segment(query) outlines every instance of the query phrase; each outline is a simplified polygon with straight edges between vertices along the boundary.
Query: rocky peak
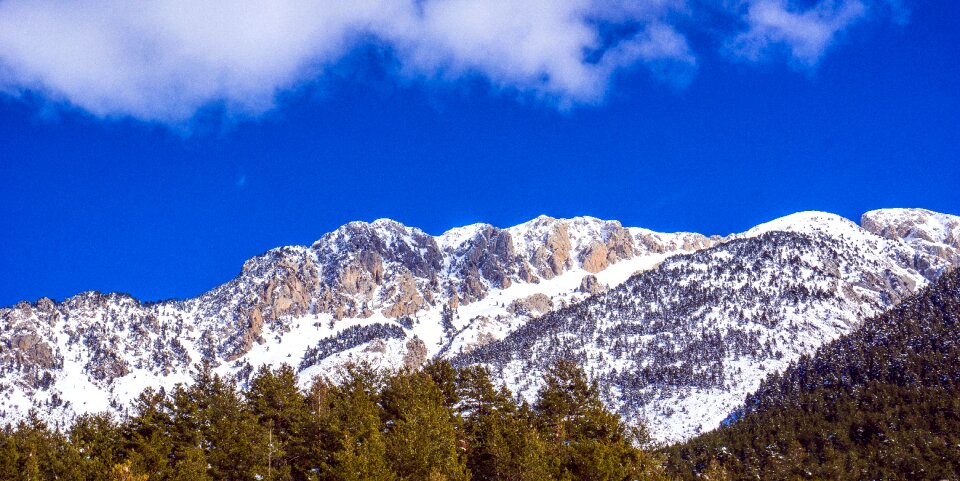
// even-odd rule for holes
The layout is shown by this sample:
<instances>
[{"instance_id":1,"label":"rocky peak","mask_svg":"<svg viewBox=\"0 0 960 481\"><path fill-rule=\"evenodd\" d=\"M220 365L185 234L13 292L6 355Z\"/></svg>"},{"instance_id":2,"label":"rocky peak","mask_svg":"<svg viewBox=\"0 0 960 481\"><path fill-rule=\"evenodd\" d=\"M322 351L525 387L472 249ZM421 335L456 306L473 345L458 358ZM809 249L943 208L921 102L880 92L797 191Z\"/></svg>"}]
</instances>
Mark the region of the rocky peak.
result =
<instances>
[{"instance_id":1,"label":"rocky peak","mask_svg":"<svg viewBox=\"0 0 960 481\"><path fill-rule=\"evenodd\" d=\"M672 233L662 233L642 228L631 227L626 229L634 240L638 253L660 253L678 251L691 252L711 247L727 240L718 236L708 237L702 234L686 232Z\"/></svg>"},{"instance_id":2,"label":"rocky peak","mask_svg":"<svg viewBox=\"0 0 960 481\"><path fill-rule=\"evenodd\" d=\"M460 302L469 303L483 298L490 288L507 288L514 282L517 272L523 268L518 263L512 237L508 231L488 225L476 225L468 232L460 232L460 243L455 246L449 244L445 253L451 259L447 262L451 288L455 291Z\"/></svg>"},{"instance_id":3,"label":"rocky peak","mask_svg":"<svg viewBox=\"0 0 960 481\"><path fill-rule=\"evenodd\" d=\"M635 241L630 231L626 229L617 221L608 221L590 217L577 217L569 219L557 219L546 216L540 216L530 221L508 229L515 242L517 251L521 258L533 268L533 273L548 280L573 268L581 268L594 273L599 272L619 260L633 258L636 254Z\"/></svg>"},{"instance_id":4,"label":"rocky peak","mask_svg":"<svg viewBox=\"0 0 960 481\"><path fill-rule=\"evenodd\" d=\"M897 239L909 241L914 240L941 244L960 249L960 217L952 215L939 213L923 209L911 208L909 209L883 209L870 211L862 215L861 224L863 228L877 235L890 239Z\"/></svg>"},{"instance_id":5,"label":"rocky peak","mask_svg":"<svg viewBox=\"0 0 960 481\"><path fill-rule=\"evenodd\" d=\"M0 421L6 408L44 406L53 420L69 419L75 413L110 409L110 402L128 402L144 385L167 386L189 379L190 366L202 359L212 360L224 374L239 374L243 366L285 362L301 365L303 377L319 373L350 355L390 365L421 363L424 357L461 354L509 335L541 316L571 308L592 295L609 296L634 273L657 270L688 294L678 298L678 309L693 298L706 302L701 291L691 290L681 281L700 275L706 263L669 260L716 247L714 264L725 265L758 249L718 249L736 240L750 240L780 253L777 239L795 239L792 253L761 259L779 274L785 265L810 264L823 282L812 291L816 296L839 295L851 302L877 298L891 303L924 282L905 272L915 271L932 280L957 259L957 217L916 210L885 210L865 214L863 229L841 217L824 213L802 213L769 222L743 234L723 238L691 233L661 233L590 217L559 219L543 216L507 229L481 223L457 228L435 237L392 220L348 223L307 246L290 246L270 250L247 261L237 277L193 299L144 304L126 294L83 293L58 303L45 299L0 310ZM821 263L804 243L807 236L822 245L825 252L856 253L858 277L841 284L835 280L848 272L836 254L824 255ZM722 272L724 285L754 286L744 266ZM82 392L86 406L64 406L57 399ZM788 300L805 293L809 285L797 285ZM730 304L724 310L744 316L741 306ZM801 239L775 234L774 230L798 233ZM646 310L657 303L637 304Z\"/></svg>"},{"instance_id":6,"label":"rocky peak","mask_svg":"<svg viewBox=\"0 0 960 481\"><path fill-rule=\"evenodd\" d=\"M325 266L345 266L358 259L368 271L373 270L378 261L390 265L401 266L417 277L430 277L442 267L442 256L435 238L416 228L412 228L388 219L380 219L371 223L359 222L352 222L324 236L312 245L311 249L317 252L319 259ZM334 267L330 272L337 272Z\"/></svg>"},{"instance_id":7,"label":"rocky peak","mask_svg":"<svg viewBox=\"0 0 960 481\"><path fill-rule=\"evenodd\" d=\"M960 266L960 217L952 215L939 213L923 209L911 208L907 209L883 209L870 211L862 215L861 222L863 229L886 239L905 242L917 250L943 261L950 266ZM917 257L917 268L923 271L928 278L932 279L939 275L945 266L929 262L925 259Z\"/></svg>"}]
</instances>

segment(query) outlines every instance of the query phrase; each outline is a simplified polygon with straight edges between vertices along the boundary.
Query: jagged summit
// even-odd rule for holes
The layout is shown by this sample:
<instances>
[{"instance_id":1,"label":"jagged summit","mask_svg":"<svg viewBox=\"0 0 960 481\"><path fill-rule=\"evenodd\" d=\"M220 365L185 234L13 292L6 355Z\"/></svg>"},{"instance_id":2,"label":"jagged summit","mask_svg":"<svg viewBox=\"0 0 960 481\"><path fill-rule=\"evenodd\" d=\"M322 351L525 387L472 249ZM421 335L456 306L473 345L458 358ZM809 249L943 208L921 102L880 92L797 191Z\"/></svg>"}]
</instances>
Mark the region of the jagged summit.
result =
<instances>
[{"instance_id":1,"label":"jagged summit","mask_svg":"<svg viewBox=\"0 0 960 481\"><path fill-rule=\"evenodd\" d=\"M868 211L862 215L861 222L864 228L876 234L890 239L919 240L931 243L937 243L960 248L960 217L917 208L891 208Z\"/></svg>"},{"instance_id":2,"label":"jagged summit","mask_svg":"<svg viewBox=\"0 0 960 481\"><path fill-rule=\"evenodd\" d=\"M608 400L630 419L646 419L661 439L684 437L700 429L689 421L722 419L726 407L763 375L856 324L860 316L896 302L960 261L955 241L956 217L922 211L884 211L866 213L863 228L829 213L798 213L725 238L691 233L661 233L591 217L564 219L542 216L505 229L482 223L451 229L436 237L389 219L347 223L308 246L281 246L247 260L237 277L193 299L144 304L125 294L82 293L59 303L45 299L0 310L0 421L20 419L32 407L51 422L68 422L78 413L106 410L117 411L146 386L161 387L189 380L190 367L203 360L213 361L220 373L244 380L258 365L288 363L297 367L303 380L326 374L343 362L361 359L383 367L414 366L431 357L462 358L503 345L529 347L511 350L520 364L505 364L502 380L520 392L534 384L551 354L575 353L589 371L612 383ZM689 412L652 420L651 389ZM660 386L641 386L623 374L632 368ZM719 349L717 338L745 341L740 351ZM722 368L705 378L691 377L702 365ZM698 352L702 358L693 362L680 354ZM694 405L709 406L708 414L692 410ZM779 348L753 349L769 341Z\"/></svg>"},{"instance_id":3,"label":"jagged summit","mask_svg":"<svg viewBox=\"0 0 960 481\"><path fill-rule=\"evenodd\" d=\"M861 224L865 230L889 240L905 242L914 249L926 255L917 259L917 268L926 272L930 275L939 275L937 263L929 264L925 261L927 256L942 260L949 265L960 265L960 216L945 214L917 208L905 209L897 208L895 209L880 209L867 212L861 218Z\"/></svg>"},{"instance_id":4,"label":"jagged summit","mask_svg":"<svg viewBox=\"0 0 960 481\"><path fill-rule=\"evenodd\" d=\"M557 358L572 358L589 367L605 388L607 401L628 419L644 419L657 439L675 442L717 425L769 373L779 371L801 356L857 326L861 319L881 312L941 275L951 264L949 259L931 255L902 240L882 238L839 216L821 212L802 212L771 221L689 254L671 256L658 265L595 297L534 319L501 340L456 358L460 364L484 364L523 394L536 392L542 375Z\"/></svg>"},{"instance_id":5,"label":"jagged summit","mask_svg":"<svg viewBox=\"0 0 960 481\"><path fill-rule=\"evenodd\" d=\"M491 224L483 223L476 223L464 226L452 228L446 231L436 238L441 249L448 250L455 249L471 239L480 231L490 229L496 229Z\"/></svg>"}]
</instances>

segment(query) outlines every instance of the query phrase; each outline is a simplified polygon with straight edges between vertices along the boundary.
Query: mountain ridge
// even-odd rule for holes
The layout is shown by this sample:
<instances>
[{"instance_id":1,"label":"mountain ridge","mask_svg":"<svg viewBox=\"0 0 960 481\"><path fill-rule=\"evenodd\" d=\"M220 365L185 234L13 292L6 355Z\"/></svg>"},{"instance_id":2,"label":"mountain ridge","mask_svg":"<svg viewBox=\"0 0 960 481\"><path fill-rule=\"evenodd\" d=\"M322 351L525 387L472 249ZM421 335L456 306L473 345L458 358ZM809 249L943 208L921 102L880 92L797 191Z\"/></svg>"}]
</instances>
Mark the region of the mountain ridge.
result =
<instances>
[{"instance_id":1,"label":"mountain ridge","mask_svg":"<svg viewBox=\"0 0 960 481\"><path fill-rule=\"evenodd\" d=\"M246 261L237 277L192 299L143 303L127 295L86 292L57 303L45 299L1 309L0 362L0 419L14 419L32 406L53 420L67 422L75 412L118 409L144 386L188 381L190 366L203 359L215 360L222 372L241 376L259 364L299 364L302 378L328 373L333 366L351 359L364 359L387 368L415 364L434 356L453 357L501 340L534 319L618 287L636 273L657 270L666 260L766 234L758 231L721 237L689 233L661 233L589 217L562 219L541 216L505 230L483 223L451 229L436 237L387 219L348 223L307 246L277 247ZM880 257L915 274L902 274L908 293L956 262L956 245L943 243L955 237L910 235L901 213L870 216L875 235L831 213L804 213L782 218L780 229L820 232L827 236L851 237L851 250L896 245ZM329 353L334 354L304 363L305 353ZM812 217L826 219L820 226L810 227ZM896 297L897 290L886 285L883 292Z\"/></svg>"}]
</instances>

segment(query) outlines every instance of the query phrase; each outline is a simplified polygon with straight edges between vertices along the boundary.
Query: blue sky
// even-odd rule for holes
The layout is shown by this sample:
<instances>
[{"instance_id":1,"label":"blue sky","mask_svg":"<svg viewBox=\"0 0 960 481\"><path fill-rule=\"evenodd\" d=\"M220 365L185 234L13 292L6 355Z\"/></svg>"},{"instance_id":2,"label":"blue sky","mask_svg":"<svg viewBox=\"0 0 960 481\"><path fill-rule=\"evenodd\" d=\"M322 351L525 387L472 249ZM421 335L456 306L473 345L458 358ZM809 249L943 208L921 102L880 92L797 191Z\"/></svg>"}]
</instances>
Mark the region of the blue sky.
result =
<instances>
[{"instance_id":1,"label":"blue sky","mask_svg":"<svg viewBox=\"0 0 960 481\"><path fill-rule=\"evenodd\" d=\"M866 209L917 206L960 215L960 34L957 2L747 0L715 6L681 0L637 2L516 2L530 10L486 9L475 0L413 2L372 0L333 12L321 1L306 15L292 6L251 27L244 19L265 17L235 4L237 10L182 12L166 0L147 1L141 12L90 14L108 2L80 2L88 11L36 0L5 0L0 9L0 306L46 296L59 299L87 290L128 292L144 300L192 297L236 275L245 259L279 245L307 244L345 222L389 217L436 235L451 227L480 221L508 227L542 214L560 217L590 215L657 230L728 234L797 210L827 210L856 220Z\"/></svg>"}]
</instances>

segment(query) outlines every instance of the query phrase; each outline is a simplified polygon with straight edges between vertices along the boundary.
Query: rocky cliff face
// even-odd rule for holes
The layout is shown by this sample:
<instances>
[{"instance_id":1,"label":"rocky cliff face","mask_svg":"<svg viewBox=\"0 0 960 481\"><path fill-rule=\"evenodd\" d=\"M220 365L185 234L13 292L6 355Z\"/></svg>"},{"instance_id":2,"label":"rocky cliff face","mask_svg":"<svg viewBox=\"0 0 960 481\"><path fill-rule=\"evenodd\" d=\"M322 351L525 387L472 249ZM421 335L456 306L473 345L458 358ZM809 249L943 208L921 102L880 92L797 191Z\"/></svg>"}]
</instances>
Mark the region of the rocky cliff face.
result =
<instances>
[{"instance_id":1,"label":"rocky cliff face","mask_svg":"<svg viewBox=\"0 0 960 481\"><path fill-rule=\"evenodd\" d=\"M923 209L884 209L867 212L861 218L861 223L864 229L881 237L905 242L922 254L915 256L913 267L930 275L938 275L939 263L930 264L927 257L931 256L940 259L951 265L960 265L960 218Z\"/></svg>"},{"instance_id":2,"label":"rocky cliff face","mask_svg":"<svg viewBox=\"0 0 960 481\"><path fill-rule=\"evenodd\" d=\"M787 231L801 237L834 239L835 247L817 250L808 278L798 277L788 288L810 290L816 278L818 295L841 299L844 326L916 289L957 262L956 217L932 213L875 211L864 216L865 231L831 217L802 216L776 221L743 234L720 238L691 233L660 233L593 218L555 219L543 216L507 229L482 224L459 227L436 237L390 220L351 223L321 237L313 245L276 248L247 261L236 278L193 299L146 304L121 294L84 293L59 303L47 299L0 309L0 421L15 421L34 407L51 422L68 422L78 412L118 410L143 389L189 381L191 366L204 359L214 361L221 373L235 375L242 381L257 365L287 363L298 367L302 379L331 374L333 366L358 358L385 367L414 366L433 356L456 358L487 353L523 332L530 336L531 319L568 319L560 314L581 308L585 299L611 313L604 322L643 325L644 312L659 312L694 282L694 273L714 283L733 282L721 260L770 246L769 256L752 260L774 274L794 258L778 252L789 247L781 243L756 241L766 232ZM661 294L627 310L623 295L627 278L641 272L660 275L664 284ZM639 341L624 339L620 345L603 342L588 349L587 370L606 373L606 361L622 369L628 365L604 354ZM779 302L788 285L742 273L735 279L742 284L766 283L764 301ZM724 302L723 317L733 323L732 313L761 308L738 297ZM504 375L512 389L532 387L530 379ZM800 240L790 251L805 263L811 254ZM534 349L525 354L537 367L551 357ZM800 348L785 351L785 359L831 336L821 336ZM670 328L677 333L704 327L692 321ZM735 253L723 249L747 239L755 242ZM812 308L795 314L794 323L820 312ZM622 411L629 416L646 415L645 407ZM840 262L846 256L870 258L870 262ZM609 397L620 408L628 404L624 395ZM684 270L675 268L679 259L687 259ZM690 256L714 253L698 262ZM844 236L861 239L852 244Z\"/></svg>"},{"instance_id":3,"label":"rocky cliff face","mask_svg":"<svg viewBox=\"0 0 960 481\"><path fill-rule=\"evenodd\" d=\"M598 273L619 262L653 254L693 250L690 246L715 242L695 234L665 234L625 229L619 223L590 218L560 219L542 217L508 229L481 224L458 228L437 237L390 220L351 223L323 236L312 245L276 248L247 261L236 278L193 299L144 304L126 295L87 292L58 303L47 299L0 309L0 418L13 420L37 406L53 420L67 420L76 412L103 410L123 404L145 386L169 385L188 380L190 367L204 358L220 364L225 372L239 372L245 367L264 362L302 364L305 351L327 340L349 337L351 349L381 336L381 346L359 355L390 365L412 349L418 353L411 359L466 349L499 338L529 318L584 296L567 285L579 283L585 273ZM343 357L337 349L303 366L320 372ZM631 271L609 275L611 282L621 282ZM270 349L287 353L278 360L266 354ZM369 326L399 326L400 331ZM515 304L521 298L537 301ZM400 340L417 338L416 344Z\"/></svg>"},{"instance_id":4,"label":"rocky cliff face","mask_svg":"<svg viewBox=\"0 0 960 481\"><path fill-rule=\"evenodd\" d=\"M679 440L717 426L767 374L781 370L800 357L857 326L860 320L889 308L950 268L952 257L934 255L898 237L890 239L873 234L838 216L822 213L801 213L764 224L709 248L691 254L674 256L608 291L537 318L501 339L454 358L458 365L484 364L514 389L529 396L538 390L545 371L560 358L573 359L588 368L605 390L606 400L628 419L642 419L662 442Z\"/></svg>"}]
</instances>

